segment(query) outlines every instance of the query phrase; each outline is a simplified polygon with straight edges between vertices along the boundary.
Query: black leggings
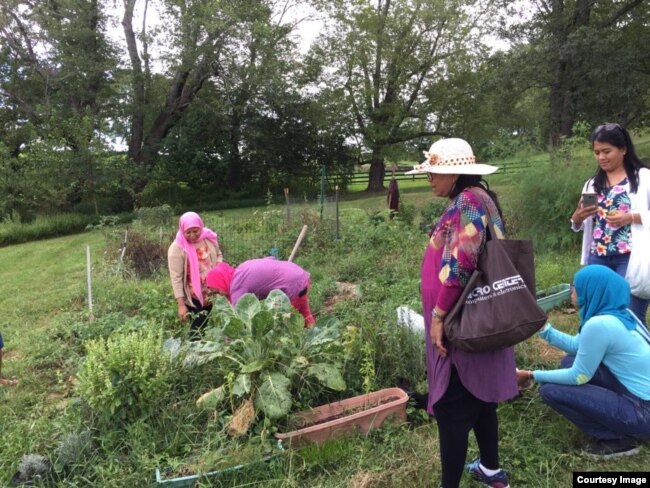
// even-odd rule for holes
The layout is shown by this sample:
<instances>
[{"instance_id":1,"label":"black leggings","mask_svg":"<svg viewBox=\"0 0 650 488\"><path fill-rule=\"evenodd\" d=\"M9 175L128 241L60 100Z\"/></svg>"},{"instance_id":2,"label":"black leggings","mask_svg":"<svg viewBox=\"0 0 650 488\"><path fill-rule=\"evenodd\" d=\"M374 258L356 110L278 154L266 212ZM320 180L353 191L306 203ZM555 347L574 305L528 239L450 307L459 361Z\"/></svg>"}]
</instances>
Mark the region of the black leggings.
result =
<instances>
[{"instance_id":1,"label":"black leggings","mask_svg":"<svg viewBox=\"0 0 650 488\"><path fill-rule=\"evenodd\" d=\"M202 338L206 323L212 307L212 303L207 303L202 306L198 299L193 297L192 300L194 307L187 306L188 312L192 315L190 329L190 340L198 340Z\"/></svg>"},{"instance_id":2,"label":"black leggings","mask_svg":"<svg viewBox=\"0 0 650 488\"><path fill-rule=\"evenodd\" d=\"M468 391L461 382L456 370L453 366L449 384L444 396L433 406L438 427L442 473L442 488L458 488L464 469L467 453L469 432L473 429L479 447L481 463L488 469L499 469L498 446L498 433L497 404L485 402L477 398Z\"/></svg>"}]
</instances>

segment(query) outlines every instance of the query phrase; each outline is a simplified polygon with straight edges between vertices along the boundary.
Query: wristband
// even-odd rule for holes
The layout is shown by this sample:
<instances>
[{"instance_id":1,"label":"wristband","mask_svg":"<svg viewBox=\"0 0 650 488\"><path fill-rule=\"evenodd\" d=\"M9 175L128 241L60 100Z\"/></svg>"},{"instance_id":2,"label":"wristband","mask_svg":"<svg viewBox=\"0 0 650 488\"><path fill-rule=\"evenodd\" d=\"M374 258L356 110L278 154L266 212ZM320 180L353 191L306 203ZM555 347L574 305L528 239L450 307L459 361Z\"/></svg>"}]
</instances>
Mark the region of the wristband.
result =
<instances>
[{"instance_id":1,"label":"wristband","mask_svg":"<svg viewBox=\"0 0 650 488\"><path fill-rule=\"evenodd\" d=\"M438 312L437 312L435 308L434 308L432 312L432 317L435 319L441 320L441 321L445 318Z\"/></svg>"}]
</instances>

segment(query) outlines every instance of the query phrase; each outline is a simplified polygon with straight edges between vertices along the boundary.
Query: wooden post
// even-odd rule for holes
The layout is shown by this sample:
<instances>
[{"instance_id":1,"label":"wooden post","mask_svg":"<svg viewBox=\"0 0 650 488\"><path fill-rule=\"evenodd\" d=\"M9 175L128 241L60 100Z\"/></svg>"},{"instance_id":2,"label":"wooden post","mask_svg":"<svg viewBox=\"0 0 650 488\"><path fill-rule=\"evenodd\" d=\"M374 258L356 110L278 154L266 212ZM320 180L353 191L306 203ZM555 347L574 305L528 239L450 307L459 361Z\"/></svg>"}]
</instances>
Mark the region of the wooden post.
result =
<instances>
[{"instance_id":1,"label":"wooden post","mask_svg":"<svg viewBox=\"0 0 650 488\"><path fill-rule=\"evenodd\" d=\"M290 255L288 259L289 262L292 262L294 258L298 248L304 237L306 233L308 227L307 225L303 225L302 229L292 250Z\"/></svg>"},{"instance_id":2,"label":"wooden post","mask_svg":"<svg viewBox=\"0 0 650 488\"><path fill-rule=\"evenodd\" d=\"M288 225L292 224L291 223L290 201L289 196L289 188L284 188L284 192L286 204L287 222Z\"/></svg>"}]
</instances>

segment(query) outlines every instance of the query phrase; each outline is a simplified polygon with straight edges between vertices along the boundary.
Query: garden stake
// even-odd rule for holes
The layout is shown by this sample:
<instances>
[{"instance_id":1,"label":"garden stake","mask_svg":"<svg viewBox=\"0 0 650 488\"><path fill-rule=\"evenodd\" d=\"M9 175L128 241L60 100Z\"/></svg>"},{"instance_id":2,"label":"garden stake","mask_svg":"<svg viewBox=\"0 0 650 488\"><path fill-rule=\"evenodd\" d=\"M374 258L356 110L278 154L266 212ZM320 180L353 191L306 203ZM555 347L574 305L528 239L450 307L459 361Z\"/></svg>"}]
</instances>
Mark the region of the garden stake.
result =
<instances>
[{"instance_id":1,"label":"garden stake","mask_svg":"<svg viewBox=\"0 0 650 488\"><path fill-rule=\"evenodd\" d=\"M288 259L289 262L292 262L294 258L298 248L303 239L308 227L307 225L304 225L299 235L290 255Z\"/></svg>"},{"instance_id":2,"label":"garden stake","mask_svg":"<svg viewBox=\"0 0 650 488\"><path fill-rule=\"evenodd\" d=\"M87 275L88 297L88 304L90 315L90 320L94 320L92 302L92 297L91 274L91 268L90 251L90 247L91 246L87 245L86 253L87 261Z\"/></svg>"}]
</instances>

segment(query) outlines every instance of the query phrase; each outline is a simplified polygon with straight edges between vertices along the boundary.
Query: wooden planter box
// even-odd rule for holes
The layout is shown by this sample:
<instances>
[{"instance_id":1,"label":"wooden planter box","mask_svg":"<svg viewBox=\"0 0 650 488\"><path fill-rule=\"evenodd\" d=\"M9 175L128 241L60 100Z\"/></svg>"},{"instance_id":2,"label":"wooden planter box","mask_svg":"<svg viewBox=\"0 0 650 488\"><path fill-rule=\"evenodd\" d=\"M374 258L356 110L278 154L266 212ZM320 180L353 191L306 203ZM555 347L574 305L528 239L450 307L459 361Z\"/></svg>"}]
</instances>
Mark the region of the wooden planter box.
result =
<instances>
[{"instance_id":1,"label":"wooden planter box","mask_svg":"<svg viewBox=\"0 0 650 488\"><path fill-rule=\"evenodd\" d=\"M275 437L282 443L286 443L293 447L309 443L321 444L330 439L357 432L366 433L371 429L380 427L388 417L392 416L399 421L406 421L406 404L409 397L401 388L389 388L317 407L313 409L295 414L292 418L293 422L302 427L286 433L276 433Z\"/></svg>"},{"instance_id":2,"label":"wooden planter box","mask_svg":"<svg viewBox=\"0 0 650 488\"><path fill-rule=\"evenodd\" d=\"M537 304L546 312L547 312L562 305L570 300L570 285L565 283L563 284L557 285L548 289L537 292Z\"/></svg>"}]
</instances>

